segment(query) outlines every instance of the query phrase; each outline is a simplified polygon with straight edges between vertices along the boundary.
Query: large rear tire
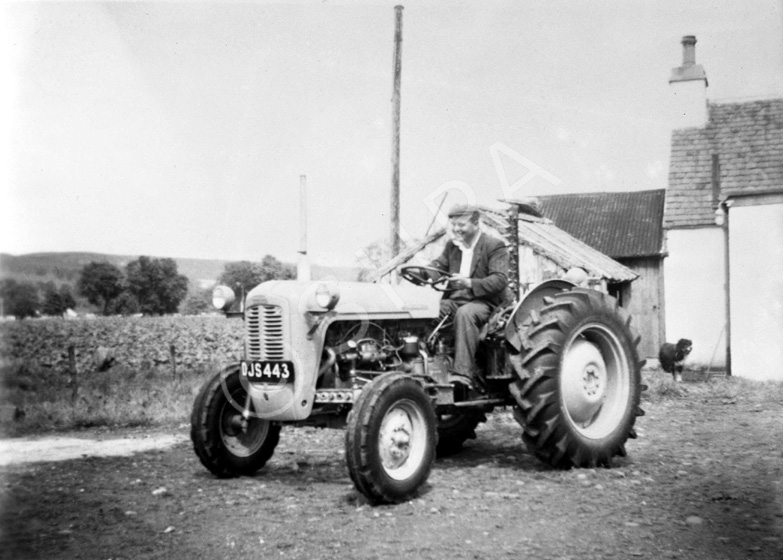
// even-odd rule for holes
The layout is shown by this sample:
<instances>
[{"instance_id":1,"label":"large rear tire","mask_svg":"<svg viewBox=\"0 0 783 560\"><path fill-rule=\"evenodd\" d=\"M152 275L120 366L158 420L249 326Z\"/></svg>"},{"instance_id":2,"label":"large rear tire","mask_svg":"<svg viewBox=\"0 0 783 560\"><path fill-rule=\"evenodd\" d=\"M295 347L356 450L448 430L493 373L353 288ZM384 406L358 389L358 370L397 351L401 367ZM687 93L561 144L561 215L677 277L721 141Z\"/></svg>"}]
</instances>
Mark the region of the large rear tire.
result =
<instances>
[{"instance_id":1,"label":"large rear tire","mask_svg":"<svg viewBox=\"0 0 783 560\"><path fill-rule=\"evenodd\" d=\"M518 404L513 414L523 427L523 440L534 455L549 465L560 468L609 466L614 456L625 456L625 443L629 437L636 437L633 427L637 416L644 413L639 407L641 384L641 368L645 361L639 361L637 349L640 338L631 328L631 319L611 296L592 290L576 288L546 298L544 308L530 312L528 319L520 322L524 329L522 352L511 359L518 378L509 386Z\"/></svg>"},{"instance_id":2,"label":"large rear tire","mask_svg":"<svg viewBox=\"0 0 783 560\"><path fill-rule=\"evenodd\" d=\"M220 371L204 385L196 398L191 416L191 438L195 451L201 462L207 469L218 477L225 478L253 474L263 467L272 456L279 441L280 426L252 416L243 422L242 413L244 409L247 393L241 382L239 368L236 364Z\"/></svg>"},{"instance_id":3,"label":"large rear tire","mask_svg":"<svg viewBox=\"0 0 783 560\"><path fill-rule=\"evenodd\" d=\"M346 457L349 473L358 491L373 503L399 503L413 498L429 476L435 456L435 450L437 438L435 413L430 398L419 383L404 374L388 373L377 378L364 387L349 416L345 439Z\"/></svg>"}]
</instances>

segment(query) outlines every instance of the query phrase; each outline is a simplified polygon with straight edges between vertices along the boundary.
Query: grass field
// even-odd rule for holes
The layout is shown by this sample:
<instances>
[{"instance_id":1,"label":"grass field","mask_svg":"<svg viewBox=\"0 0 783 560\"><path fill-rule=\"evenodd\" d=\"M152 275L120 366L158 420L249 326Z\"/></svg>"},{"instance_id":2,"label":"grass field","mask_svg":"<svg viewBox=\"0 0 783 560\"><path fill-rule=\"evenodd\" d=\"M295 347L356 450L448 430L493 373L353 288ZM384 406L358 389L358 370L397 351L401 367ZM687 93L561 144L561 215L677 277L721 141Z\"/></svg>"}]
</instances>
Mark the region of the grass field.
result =
<instances>
[{"instance_id":1,"label":"grass field","mask_svg":"<svg viewBox=\"0 0 783 560\"><path fill-rule=\"evenodd\" d=\"M206 378L241 355L243 323L220 316L188 317L165 316L134 318L110 317L71 321L59 319L28 320L0 324L0 433L11 435L98 426L146 426L186 422L196 392ZM106 370L97 358L102 352L111 357L112 365Z\"/></svg>"},{"instance_id":2,"label":"grass field","mask_svg":"<svg viewBox=\"0 0 783 560\"><path fill-rule=\"evenodd\" d=\"M104 372L84 372L76 380L64 375L52 375L49 370L42 368L33 369L25 366L5 366L0 372L2 379L2 393L0 401L6 411L0 427L0 435L5 436L102 426L118 427L129 426L165 426L188 421L194 398L202 384L220 368L218 364L201 366L198 370L183 370L174 379L170 369L149 368L142 370L119 366Z\"/></svg>"},{"instance_id":3,"label":"grass field","mask_svg":"<svg viewBox=\"0 0 783 560\"><path fill-rule=\"evenodd\" d=\"M180 368L175 378L168 367L149 367L144 369L116 366L105 372L89 371L80 374L76 380L66 375L53 375L50 369L21 364L7 365L0 369L2 384L0 403L6 411L0 427L0 434L7 436L91 427L158 426L177 425L188 421L193 401L202 384L221 367L219 363L211 363L192 369ZM783 402L783 384L770 382L763 383L722 376L715 376L700 382L673 383L669 375L655 370L644 370L643 381L649 388L642 393L642 401L655 403L679 399L720 399L729 405L744 400L760 403ZM23 416L13 419L15 409L23 412Z\"/></svg>"}]
</instances>

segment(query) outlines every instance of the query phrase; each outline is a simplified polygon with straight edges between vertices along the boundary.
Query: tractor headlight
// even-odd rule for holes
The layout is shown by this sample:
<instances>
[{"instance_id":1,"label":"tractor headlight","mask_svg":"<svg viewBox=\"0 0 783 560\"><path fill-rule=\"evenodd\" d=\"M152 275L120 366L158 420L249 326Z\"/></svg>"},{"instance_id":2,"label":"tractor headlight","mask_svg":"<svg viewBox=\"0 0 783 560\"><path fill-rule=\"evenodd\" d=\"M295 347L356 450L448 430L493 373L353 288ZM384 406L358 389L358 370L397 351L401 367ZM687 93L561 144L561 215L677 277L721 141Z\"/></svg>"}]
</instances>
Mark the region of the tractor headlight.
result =
<instances>
[{"instance_id":1,"label":"tractor headlight","mask_svg":"<svg viewBox=\"0 0 783 560\"><path fill-rule=\"evenodd\" d=\"M340 296L339 291L336 285L322 284L317 285L315 296L315 301L318 306L331 311L337 304Z\"/></svg>"},{"instance_id":2,"label":"tractor headlight","mask_svg":"<svg viewBox=\"0 0 783 560\"><path fill-rule=\"evenodd\" d=\"M220 310L226 310L235 302L235 295L232 289L226 286L219 285L214 288L212 292L212 303L214 307Z\"/></svg>"}]
</instances>

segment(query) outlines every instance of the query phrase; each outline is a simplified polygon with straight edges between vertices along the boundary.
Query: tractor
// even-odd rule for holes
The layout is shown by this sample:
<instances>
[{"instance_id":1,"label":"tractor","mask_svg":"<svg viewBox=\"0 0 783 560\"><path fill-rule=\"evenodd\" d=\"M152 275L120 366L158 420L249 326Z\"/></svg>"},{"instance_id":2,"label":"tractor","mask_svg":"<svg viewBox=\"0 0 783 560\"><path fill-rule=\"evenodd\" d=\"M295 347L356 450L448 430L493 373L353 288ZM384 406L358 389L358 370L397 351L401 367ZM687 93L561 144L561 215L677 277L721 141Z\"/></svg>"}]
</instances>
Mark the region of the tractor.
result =
<instances>
[{"instance_id":1,"label":"tractor","mask_svg":"<svg viewBox=\"0 0 783 560\"><path fill-rule=\"evenodd\" d=\"M514 298L497 308L484 329L476 358L481 370L482 393L459 391L448 379L453 364L454 344L449 317L439 318L440 291L448 290L448 276L422 265L394 267L404 283L275 280L262 283L247 293L238 313L244 320L244 356L223 368L204 384L194 402L191 419L191 439L200 462L217 477L251 476L272 458L284 426L309 426L344 429L346 467L357 490L374 504L403 502L414 498L428 478L436 457L457 453L468 439L476 438L476 428L495 409L509 408L521 427L521 437L530 453L553 468L609 467L616 456L625 456L627 439L637 437L633 425L640 414L641 366L637 348L640 339L631 326L631 318L614 297L598 289L580 286L564 278L554 278L524 288L509 274ZM229 287L217 286L212 301L220 309L230 309L235 296Z\"/></svg>"}]
</instances>

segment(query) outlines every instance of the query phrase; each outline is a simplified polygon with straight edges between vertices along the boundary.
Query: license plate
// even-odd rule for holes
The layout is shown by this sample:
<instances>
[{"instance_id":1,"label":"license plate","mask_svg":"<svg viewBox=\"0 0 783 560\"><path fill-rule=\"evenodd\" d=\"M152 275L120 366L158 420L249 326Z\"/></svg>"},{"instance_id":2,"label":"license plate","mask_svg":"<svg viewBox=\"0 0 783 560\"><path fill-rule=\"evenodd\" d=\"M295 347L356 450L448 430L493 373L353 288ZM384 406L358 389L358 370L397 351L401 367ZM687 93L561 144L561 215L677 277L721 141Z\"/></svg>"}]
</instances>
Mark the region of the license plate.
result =
<instances>
[{"instance_id":1,"label":"license plate","mask_svg":"<svg viewBox=\"0 0 783 560\"><path fill-rule=\"evenodd\" d=\"M250 382L254 383L273 384L280 384L293 383L294 379L294 367L292 361L240 361L240 367L241 375Z\"/></svg>"}]
</instances>

